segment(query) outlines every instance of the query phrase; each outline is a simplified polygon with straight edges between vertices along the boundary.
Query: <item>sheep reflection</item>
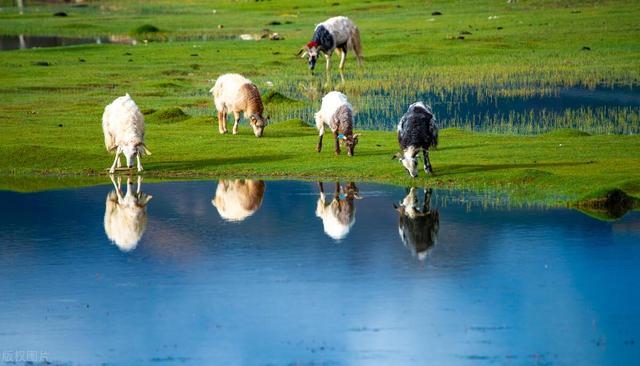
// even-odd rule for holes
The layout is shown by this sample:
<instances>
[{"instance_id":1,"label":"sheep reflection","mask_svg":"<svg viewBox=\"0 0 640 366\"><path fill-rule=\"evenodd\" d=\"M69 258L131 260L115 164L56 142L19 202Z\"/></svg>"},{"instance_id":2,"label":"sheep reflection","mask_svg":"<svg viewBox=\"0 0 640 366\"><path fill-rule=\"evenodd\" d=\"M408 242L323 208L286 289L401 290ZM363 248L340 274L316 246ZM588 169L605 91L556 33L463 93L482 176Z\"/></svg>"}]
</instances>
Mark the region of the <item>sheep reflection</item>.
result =
<instances>
[{"instance_id":1,"label":"sheep reflection","mask_svg":"<svg viewBox=\"0 0 640 366\"><path fill-rule=\"evenodd\" d=\"M327 201L322 182L318 182L320 193L317 203L316 212L316 216L322 220L325 233L335 240L340 240L346 237L355 222L355 210L354 199L359 199L358 189L352 181L342 189L340 183L336 182L334 195L332 201L328 202Z\"/></svg>"},{"instance_id":2,"label":"sheep reflection","mask_svg":"<svg viewBox=\"0 0 640 366\"><path fill-rule=\"evenodd\" d=\"M227 221L242 221L256 212L260 207L263 200L265 189L265 183L261 180L250 180L238 179L236 180L222 180L218 182L215 196L212 200L212 204L217 209L220 216Z\"/></svg>"},{"instance_id":3,"label":"sheep reflection","mask_svg":"<svg viewBox=\"0 0 640 366\"><path fill-rule=\"evenodd\" d=\"M127 179L127 189L124 195L121 189L121 177L117 177L117 184L113 175L109 175L115 189L107 195L105 204L104 227L107 236L121 251L126 252L134 250L146 229L147 221L147 205L153 196L141 192L141 186L142 178L138 175L136 188L134 191L134 184L130 175Z\"/></svg>"},{"instance_id":4,"label":"sheep reflection","mask_svg":"<svg viewBox=\"0 0 640 366\"><path fill-rule=\"evenodd\" d=\"M414 187L412 187L405 198L401 201L399 206L393 205L399 213L398 231L403 244L411 251L413 256L417 257L420 261L424 261L430 249L436 244L439 225L439 211L429 209L432 189L425 189L423 204L419 208L418 190Z\"/></svg>"}]
</instances>

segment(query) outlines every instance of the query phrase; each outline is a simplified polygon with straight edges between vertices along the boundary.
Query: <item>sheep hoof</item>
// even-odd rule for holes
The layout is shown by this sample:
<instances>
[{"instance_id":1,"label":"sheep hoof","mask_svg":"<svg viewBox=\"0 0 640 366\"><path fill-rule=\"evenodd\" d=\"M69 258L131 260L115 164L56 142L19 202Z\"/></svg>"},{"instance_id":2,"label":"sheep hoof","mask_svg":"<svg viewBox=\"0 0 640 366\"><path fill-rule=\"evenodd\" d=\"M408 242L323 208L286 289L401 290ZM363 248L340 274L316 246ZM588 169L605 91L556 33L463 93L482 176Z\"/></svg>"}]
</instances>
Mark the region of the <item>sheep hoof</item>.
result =
<instances>
[{"instance_id":1,"label":"sheep hoof","mask_svg":"<svg viewBox=\"0 0 640 366\"><path fill-rule=\"evenodd\" d=\"M238 133L237 129L236 131L235 129L233 132L233 135L237 135Z\"/></svg>"}]
</instances>

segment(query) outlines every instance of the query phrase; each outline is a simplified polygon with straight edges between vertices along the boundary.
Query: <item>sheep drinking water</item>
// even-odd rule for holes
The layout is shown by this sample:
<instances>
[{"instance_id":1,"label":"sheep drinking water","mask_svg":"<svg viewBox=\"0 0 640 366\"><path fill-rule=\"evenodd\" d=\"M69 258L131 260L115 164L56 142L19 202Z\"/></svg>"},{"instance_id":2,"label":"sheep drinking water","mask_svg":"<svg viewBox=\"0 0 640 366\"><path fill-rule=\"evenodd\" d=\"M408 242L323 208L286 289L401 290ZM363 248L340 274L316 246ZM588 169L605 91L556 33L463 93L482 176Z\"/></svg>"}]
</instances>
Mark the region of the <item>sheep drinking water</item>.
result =
<instances>
[{"instance_id":1,"label":"sheep drinking water","mask_svg":"<svg viewBox=\"0 0 640 366\"><path fill-rule=\"evenodd\" d=\"M221 217L228 221L242 221L255 213L260 207L263 200L265 189L265 183L261 180L251 180L238 179L234 180L219 180L216 190L215 196L212 200L212 205L216 207Z\"/></svg>"},{"instance_id":2,"label":"sheep drinking water","mask_svg":"<svg viewBox=\"0 0 640 366\"><path fill-rule=\"evenodd\" d=\"M436 120L430 107L421 102L417 102L410 105L407 112L403 116L400 121L397 128L397 138L402 151L393 157L398 159L413 178L417 177L418 171L418 162L417 155L422 149L424 160L424 169L427 174L433 173L428 154L428 149L432 147L436 147L438 143L438 128L436 124Z\"/></svg>"},{"instance_id":3,"label":"sheep drinking water","mask_svg":"<svg viewBox=\"0 0 640 366\"><path fill-rule=\"evenodd\" d=\"M430 210L430 202L432 193L432 189L425 189L422 207L419 207L419 201L416 187L411 187L406 197L401 201L399 206L394 205L399 214L398 231L403 244L412 252L413 256L422 261L426 258L428 253L436 243L439 226L439 214L438 210Z\"/></svg>"},{"instance_id":4,"label":"sheep drinking water","mask_svg":"<svg viewBox=\"0 0 640 366\"><path fill-rule=\"evenodd\" d=\"M151 155L144 142L145 129L143 116L136 104L130 96L127 94L116 99L110 104L106 106L102 119L102 124L104 135L104 140L107 151L115 151L115 160L109 171L111 173L115 172L116 167L120 169L121 163L119 158L120 154L124 154L128 169L133 168L133 158L137 157L137 170L142 171L143 169L140 158L144 154Z\"/></svg>"},{"instance_id":5,"label":"sheep drinking water","mask_svg":"<svg viewBox=\"0 0 640 366\"><path fill-rule=\"evenodd\" d=\"M141 192L141 177L138 177L137 184L137 188L134 193L134 187L130 176L127 179L127 190L125 195L121 189L121 180L118 176L118 182L111 176L111 180L115 189L107 195L105 205L104 226L105 232L110 240L117 245L121 251L126 252L133 250L137 245L143 234L146 229L147 223L147 205L153 196Z\"/></svg>"},{"instance_id":6,"label":"sheep drinking water","mask_svg":"<svg viewBox=\"0 0 640 366\"><path fill-rule=\"evenodd\" d=\"M313 73L319 53L324 53L326 60L326 69L330 70L330 60L334 50L341 55L340 70L344 68L346 58L347 50L352 48L360 65L362 62L362 48L359 31L356 25L349 19L343 16L328 18L326 21L317 25L311 40L298 53L299 56L301 53L303 58L308 57L309 67Z\"/></svg>"},{"instance_id":7,"label":"sheep drinking water","mask_svg":"<svg viewBox=\"0 0 640 366\"><path fill-rule=\"evenodd\" d=\"M238 74L224 74L217 79L214 86L210 91L213 95L215 104L218 114L219 131L222 135L227 132L226 123L227 114L230 110L234 115L233 135L238 134L238 126L240 119L240 112L244 114L245 118L249 117L249 122L256 137L261 137L268 122L268 118L263 117L264 110L260 94L258 88L249 80Z\"/></svg>"},{"instance_id":8,"label":"sheep drinking water","mask_svg":"<svg viewBox=\"0 0 640 366\"><path fill-rule=\"evenodd\" d=\"M346 96L342 93L335 91L327 93L323 98L320 111L315 114L315 118L316 126L319 131L319 140L317 146L317 151L321 153L325 125L329 126L334 135L335 143L335 150L336 154L340 154L340 142L345 143L347 148L347 152L349 156L353 156L355 147L358 142L358 138L359 134L353 134L353 109Z\"/></svg>"}]
</instances>

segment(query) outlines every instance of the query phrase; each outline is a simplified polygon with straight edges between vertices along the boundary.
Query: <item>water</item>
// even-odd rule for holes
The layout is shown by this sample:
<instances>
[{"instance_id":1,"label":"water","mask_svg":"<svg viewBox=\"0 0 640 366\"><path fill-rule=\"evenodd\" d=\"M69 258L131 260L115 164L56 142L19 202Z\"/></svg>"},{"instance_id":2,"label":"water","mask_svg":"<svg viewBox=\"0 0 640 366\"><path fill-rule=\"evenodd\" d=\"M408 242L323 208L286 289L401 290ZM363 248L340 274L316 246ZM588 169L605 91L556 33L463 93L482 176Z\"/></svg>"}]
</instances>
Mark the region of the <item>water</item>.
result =
<instances>
[{"instance_id":1,"label":"water","mask_svg":"<svg viewBox=\"0 0 640 366\"><path fill-rule=\"evenodd\" d=\"M391 90L369 90L360 95L351 95L350 99L356 111L355 124L357 129L395 130L398 122L407 109L409 105L419 100L431 105L441 128L448 128L452 127L478 131L506 133L533 134L548 132L560 128L571 128L597 134L640 134L640 88L622 86L586 88L577 86L548 88L534 87L499 88L489 87L485 89L473 88L460 88L441 90L422 90L408 89L400 83ZM287 107L283 110L276 108L274 115L281 119L298 118L313 122L313 113L319 109L320 101L318 100L301 107L295 108ZM292 89L287 91L298 98L306 98Z\"/></svg>"},{"instance_id":2,"label":"water","mask_svg":"<svg viewBox=\"0 0 640 366\"><path fill-rule=\"evenodd\" d=\"M21 49L57 47L61 47L86 44L108 44L112 43L123 44L129 44L136 45L136 40L125 37L70 37L48 36L30 36L26 35L12 36L4 35L0 37L0 51L7 51Z\"/></svg>"},{"instance_id":3,"label":"water","mask_svg":"<svg viewBox=\"0 0 640 366\"><path fill-rule=\"evenodd\" d=\"M430 208L423 208L424 191L364 183L356 187L343 183L333 210L335 183L324 183L325 201L319 204L319 186L304 182L201 182L142 184L139 194L134 179L120 206L112 184L88 188L25 194L0 191L0 290L3 294L0 309L0 352L3 362L49 360L55 364L108 365L181 364L380 364L637 365L640 360L640 295L637 284L640 273L640 213L632 211L616 222L599 222L574 210L560 209L490 207L473 195L435 190L430 198ZM393 204L406 213L403 220Z\"/></svg>"}]
</instances>

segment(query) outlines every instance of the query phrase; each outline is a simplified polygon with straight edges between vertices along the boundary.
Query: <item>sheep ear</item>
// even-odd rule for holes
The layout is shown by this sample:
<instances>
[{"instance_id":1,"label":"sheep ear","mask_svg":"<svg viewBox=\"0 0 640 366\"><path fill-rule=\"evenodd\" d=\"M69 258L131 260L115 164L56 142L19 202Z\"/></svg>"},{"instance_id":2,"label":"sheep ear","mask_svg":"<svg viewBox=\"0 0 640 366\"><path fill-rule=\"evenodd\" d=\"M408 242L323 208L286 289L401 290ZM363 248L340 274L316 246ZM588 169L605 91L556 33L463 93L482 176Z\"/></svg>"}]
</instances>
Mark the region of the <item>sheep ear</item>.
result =
<instances>
[{"instance_id":1,"label":"sheep ear","mask_svg":"<svg viewBox=\"0 0 640 366\"><path fill-rule=\"evenodd\" d=\"M361 134L357 133L359 134L354 134L353 137L353 139L355 139L361 136Z\"/></svg>"},{"instance_id":2,"label":"sheep ear","mask_svg":"<svg viewBox=\"0 0 640 366\"><path fill-rule=\"evenodd\" d=\"M309 47L305 46L298 51L297 56L301 56L301 58L305 58L307 56L308 52L308 48Z\"/></svg>"},{"instance_id":3,"label":"sheep ear","mask_svg":"<svg viewBox=\"0 0 640 366\"><path fill-rule=\"evenodd\" d=\"M401 160L403 159L403 155L402 154L398 152L399 153L394 153L396 154L392 156L392 160L395 159Z\"/></svg>"},{"instance_id":4,"label":"sheep ear","mask_svg":"<svg viewBox=\"0 0 640 366\"><path fill-rule=\"evenodd\" d=\"M141 146L143 148L145 156L146 155L152 155L151 151L149 150L148 149L144 143L142 143Z\"/></svg>"}]
</instances>

